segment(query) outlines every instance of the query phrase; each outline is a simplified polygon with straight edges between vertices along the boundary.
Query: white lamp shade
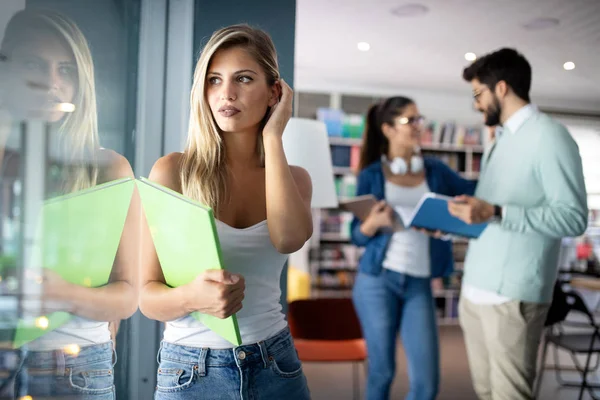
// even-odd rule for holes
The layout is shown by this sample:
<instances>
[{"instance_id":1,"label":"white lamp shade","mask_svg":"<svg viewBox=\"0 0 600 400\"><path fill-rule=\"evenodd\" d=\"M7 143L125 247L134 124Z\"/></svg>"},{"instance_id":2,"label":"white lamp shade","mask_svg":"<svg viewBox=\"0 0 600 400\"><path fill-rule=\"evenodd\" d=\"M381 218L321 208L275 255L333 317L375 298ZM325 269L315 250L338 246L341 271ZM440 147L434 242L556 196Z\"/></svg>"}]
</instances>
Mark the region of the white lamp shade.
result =
<instances>
[{"instance_id":1,"label":"white lamp shade","mask_svg":"<svg viewBox=\"0 0 600 400\"><path fill-rule=\"evenodd\" d=\"M286 127L283 134L283 144L288 164L299 166L307 170L311 177L313 190L311 208L336 208L338 204L338 199L336 194L330 149L326 126L323 122L315 120L299 118L291 118Z\"/></svg>"}]
</instances>

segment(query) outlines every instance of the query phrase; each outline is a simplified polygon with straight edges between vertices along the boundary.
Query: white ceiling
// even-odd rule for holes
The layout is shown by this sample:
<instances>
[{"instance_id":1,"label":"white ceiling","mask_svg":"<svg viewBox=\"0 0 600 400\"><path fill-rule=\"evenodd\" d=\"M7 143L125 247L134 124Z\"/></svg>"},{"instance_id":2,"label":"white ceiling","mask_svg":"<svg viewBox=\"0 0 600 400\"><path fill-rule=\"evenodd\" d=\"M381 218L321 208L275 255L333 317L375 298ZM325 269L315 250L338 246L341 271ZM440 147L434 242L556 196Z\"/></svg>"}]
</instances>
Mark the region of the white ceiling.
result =
<instances>
[{"instance_id":1,"label":"white ceiling","mask_svg":"<svg viewBox=\"0 0 600 400\"><path fill-rule=\"evenodd\" d=\"M600 0L416 0L412 1L368 0L297 0L295 75L295 85L298 90L318 88L326 92L331 91L376 94L412 89L469 95L470 87L461 79L462 69L469 63L463 58L466 52L483 54L502 47L515 47L527 57L533 68L532 98L534 102L567 109L600 110ZM429 12L421 16L401 18L391 14L391 10L404 4L417 2L428 7ZM560 22L557 27L539 31L527 31L521 26L534 19L543 17L557 18ZM372 44L369 52L358 52L356 44L362 40ZM567 61L574 61L577 69L566 72L562 66Z\"/></svg>"}]
</instances>

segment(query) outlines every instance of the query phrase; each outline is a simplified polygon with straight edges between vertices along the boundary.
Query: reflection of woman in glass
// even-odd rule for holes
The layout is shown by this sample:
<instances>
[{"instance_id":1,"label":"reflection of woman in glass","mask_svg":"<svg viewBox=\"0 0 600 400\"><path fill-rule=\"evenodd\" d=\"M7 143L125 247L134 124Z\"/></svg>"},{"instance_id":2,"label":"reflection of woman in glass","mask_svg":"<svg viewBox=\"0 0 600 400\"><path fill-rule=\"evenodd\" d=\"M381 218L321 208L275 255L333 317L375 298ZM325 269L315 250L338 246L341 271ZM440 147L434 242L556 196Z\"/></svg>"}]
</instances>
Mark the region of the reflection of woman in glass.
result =
<instances>
[{"instance_id":1,"label":"reflection of woman in glass","mask_svg":"<svg viewBox=\"0 0 600 400\"><path fill-rule=\"evenodd\" d=\"M99 146L93 65L91 55L83 34L72 21L54 12L25 10L15 15L9 23L0 50L2 75L8 78L2 83L4 94L0 100L0 109L4 109L13 120L41 120L49 124L48 152L53 160L48 167L46 188L53 194L70 193L120 178L133 176L130 165L122 156ZM137 269L136 214L132 203L108 285L96 288L89 288L68 283L55 273L44 269L41 289L44 312L67 311L75 316L71 321L28 344L23 370L18 380L21 386L18 394L22 396L54 396L58 398L97 399L114 399L113 370L113 349L108 322L128 318L137 310L137 295L135 281Z\"/></svg>"}]
</instances>

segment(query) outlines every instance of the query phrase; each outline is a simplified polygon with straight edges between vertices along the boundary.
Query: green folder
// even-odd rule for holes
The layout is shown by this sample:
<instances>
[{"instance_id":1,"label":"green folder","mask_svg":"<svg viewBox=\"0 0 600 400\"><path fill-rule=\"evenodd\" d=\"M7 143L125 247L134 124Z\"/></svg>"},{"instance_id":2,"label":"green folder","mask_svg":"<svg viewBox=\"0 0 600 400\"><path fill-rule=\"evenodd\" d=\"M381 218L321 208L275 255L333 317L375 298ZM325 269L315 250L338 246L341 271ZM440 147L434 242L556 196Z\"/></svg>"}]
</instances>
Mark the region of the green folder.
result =
<instances>
[{"instance_id":1,"label":"green folder","mask_svg":"<svg viewBox=\"0 0 600 400\"><path fill-rule=\"evenodd\" d=\"M123 178L48 200L42 205L32 259L35 266L40 266L53 270L69 283L89 287L99 287L108 283L122 234L130 204L135 182L134 178ZM72 315L66 312L55 312L48 315L19 319L12 346L18 348L63 325L71 319Z\"/></svg>"},{"instance_id":2,"label":"green folder","mask_svg":"<svg viewBox=\"0 0 600 400\"><path fill-rule=\"evenodd\" d=\"M209 269L224 269L214 215L212 209L188 198L177 192L141 177L137 182L143 207L156 250L167 285L177 287L193 281L199 274ZM194 312L192 316L213 331L236 346L241 345L241 337L237 321L236 315L221 319L210 315Z\"/></svg>"}]
</instances>

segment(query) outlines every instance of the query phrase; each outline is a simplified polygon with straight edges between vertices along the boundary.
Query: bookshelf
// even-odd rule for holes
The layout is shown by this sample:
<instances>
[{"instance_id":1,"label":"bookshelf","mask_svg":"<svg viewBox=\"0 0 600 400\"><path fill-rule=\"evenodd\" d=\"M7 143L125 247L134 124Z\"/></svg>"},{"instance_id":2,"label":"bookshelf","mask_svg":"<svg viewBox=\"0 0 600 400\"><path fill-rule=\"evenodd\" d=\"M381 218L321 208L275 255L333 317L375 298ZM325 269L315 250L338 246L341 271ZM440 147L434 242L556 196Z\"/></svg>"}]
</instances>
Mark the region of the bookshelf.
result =
<instances>
[{"instance_id":1,"label":"bookshelf","mask_svg":"<svg viewBox=\"0 0 600 400\"><path fill-rule=\"evenodd\" d=\"M317 93L296 93L295 113L298 117L319 119L325 122L328 130L337 195L341 198L355 197L356 183L364 123L363 115L371 105L381 99L375 97ZM353 245L350 240L350 225L353 215L337 209L322 209L318 214L314 237L311 241L309 260L311 279L311 297L350 297L358 269L358 261L363 250ZM428 121L425 129L427 133L422 139L421 151L424 156L437 157L467 179L476 179L479 173L480 161L484 151L485 137L482 127L462 126L454 122ZM465 239L455 242L454 251L456 273L444 280L434 280L432 284L435 298L439 323L444 325L457 323L457 309L462 273L462 264L468 243Z\"/></svg>"}]
</instances>

